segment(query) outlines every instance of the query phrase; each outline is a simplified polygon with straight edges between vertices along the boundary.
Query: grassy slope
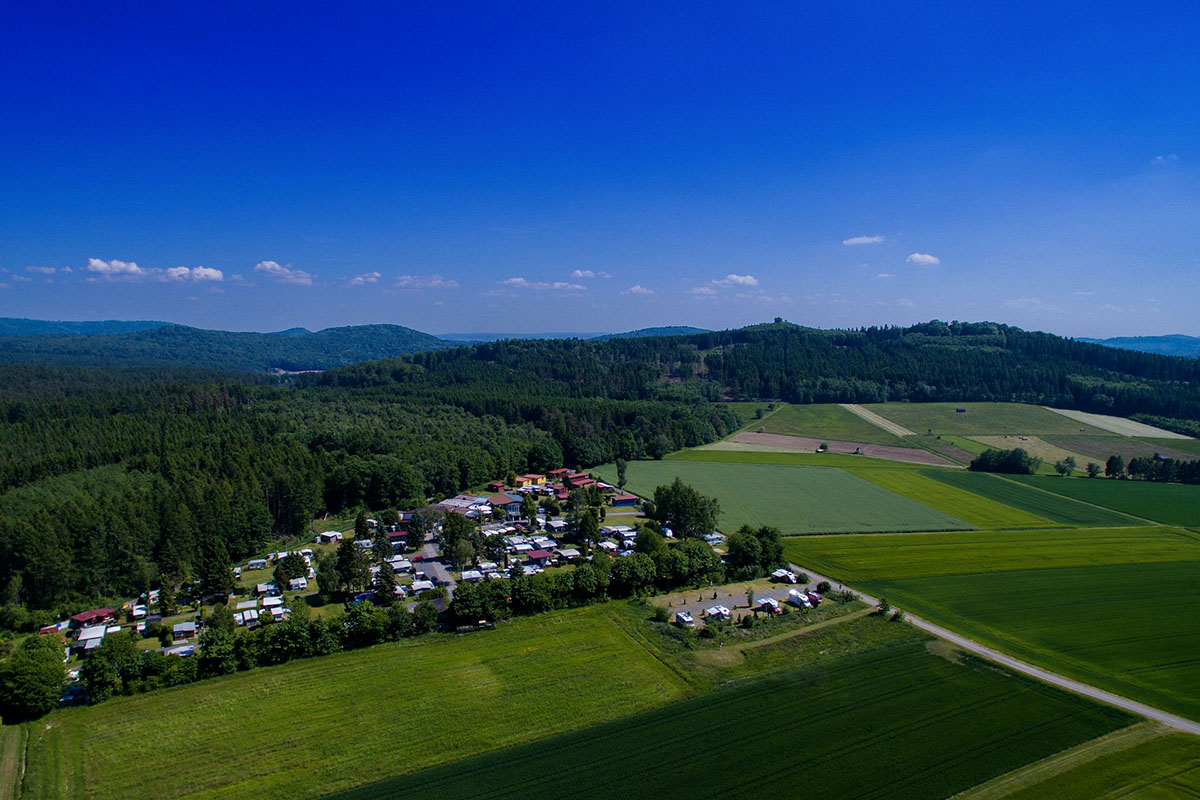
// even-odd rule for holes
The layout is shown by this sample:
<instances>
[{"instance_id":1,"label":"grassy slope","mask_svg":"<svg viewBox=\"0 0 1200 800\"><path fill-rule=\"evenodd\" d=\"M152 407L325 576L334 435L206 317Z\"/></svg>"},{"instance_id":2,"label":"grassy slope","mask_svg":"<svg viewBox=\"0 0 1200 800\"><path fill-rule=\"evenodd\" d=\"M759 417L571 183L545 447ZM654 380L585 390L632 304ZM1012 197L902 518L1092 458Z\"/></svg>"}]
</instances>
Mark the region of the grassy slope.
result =
<instances>
[{"instance_id":1,"label":"grassy slope","mask_svg":"<svg viewBox=\"0 0 1200 800\"><path fill-rule=\"evenodd\" d=\"M612 798L636 787L637 796L671 797L790 796L801 786L820 787L822 795L834 797L942 797L967 788L1010 769L1107 732L1128 722L1124 715L970 660L960 663L932 654L912 629L869 618L822 630L805 640L788 639L789 670L763 678L736 682L709 695L663 707L620 722L600 725L528 745L478 757L344 795L342 799L481 797L547 797ZM836 637L875 647L869 652L849 655L838 648Z\"/></svg>"},{"instance_id":2,"label":"grassy slope","mask_svg":"<svg viewBox=\"0 0 1200 800\"><path fill-rule=\"evenodd\" d=\"M667 461L698 461L732 463L742 463L849 468L856 470L880 469L930 469L930 465L869 458L865 456L833 453L785 452L774 452L754 450L735 450L713 449L705 447L678 451L667 456Z\"/></svg>"},{"instance_id":3,"label":"grassy slope","mask_svg":"<svg viewBox=\"0 0 1200 800\"><path fill-rule=\"evenodd\" d=\"M747 430L843 441L909 447L914 446L904 439L883 430L835 404L817 404L813 405L790 405L778 410L756 425L747 425Z\"/></svg>"},{"instance_id":4,"label":"grassy slope","mask_svg":"<svg viewBox=\"0 0 1200 800\"><path fill-rule=\"evenodd\" d=\"M1194 526L1200 525L1200 486L1143 482L1077 478L1044 478L1033 476L1018 476L1016 480L1047 491L1166 524Z\"/></svg>"},{"instance_id":5,"label":"grassy slope","mask_svg":"<svg viewBox=\"0 0 1200 800\"><path fill-rule=\"evenodd\" d=\"M886 594L891 601L922 616L1038 664L1095 685L1200 720L1200 627L1195 626L1200 604L1193 585L1200 566L1200 537L1173 529L1149 528L1120 531L1069 531L933 534L926 536L808 537L787 542L788 557L876 594Z\"/></svg>"},{"instance_id":6,"label":"grassy slope","mask_svg":"<svg viewBox=\"0 0 1200 800\"><path fill-rule=\"evenodd\" d=\"M656 486L671 483L677 476L701 493L719 498L722 510L721 521L724 530L733 530L744 524L777 526L787 535L820 531L927 530L969 529L967 524L892 493L839 469L705 462L673 461L630 462L627 469L627 488L643 496L652 497ZM615 469L608 465L594 470L607 480L616 481Z\"/></svg>"},{"instance_id":7,"label":"grassy slope","mask_svg":"<svg viewBox=\"0 0 1200 800\"><path fill-rule=\"evenodd\" d=\"M924 473L937 480L982 496L1029 512L1066 525L1091 526L1125 526L1141 522L1119 513L1032 488L1000 476L962 471L946 470Z\"/></svg>"},{"instance_id":8,"label":"grassy slope","mask_svg":"<svg viewBox=\"0 0 1200 800\"><path fill-rule=\"evenodd\" d=\"M1032 435L1055 434L1113 435L1107 431L1075 421L1038 406L1013 403L895 403L866 405L868 409L919 434L925 434L930 428L934 434ZM967 408L966 413L957 413L956 408Z\"/></svg>"},{"instance_id":9,"label":"grassy slope","mask_svg":"<svg viewBox=\"0 0 1200 800\"><path fill-rule=\"evenodd\" d=\"M1056 523L1043 517L980 496L936 480L914 470L855 469L851 472L877 485L983 529L1054 527Z\"/></svg>"},{"instance_id":10,"label":"grassy slope","mask_svg":"<svg viewBox=\"0 0 1200 800\"><path fill-rule=\"evenodd\" d=\"M685 695L688 687L678 675L624 633L602 606L520 620L483 635L426 639L304 661L51 715L46 721L55 726L35 749L34 758L46 763L28 797L77 796L62 789L72 777L61 772L80 760L89 798L184 797L312 797L600 721L636 713Z\"/></svg>"}]
</instances>

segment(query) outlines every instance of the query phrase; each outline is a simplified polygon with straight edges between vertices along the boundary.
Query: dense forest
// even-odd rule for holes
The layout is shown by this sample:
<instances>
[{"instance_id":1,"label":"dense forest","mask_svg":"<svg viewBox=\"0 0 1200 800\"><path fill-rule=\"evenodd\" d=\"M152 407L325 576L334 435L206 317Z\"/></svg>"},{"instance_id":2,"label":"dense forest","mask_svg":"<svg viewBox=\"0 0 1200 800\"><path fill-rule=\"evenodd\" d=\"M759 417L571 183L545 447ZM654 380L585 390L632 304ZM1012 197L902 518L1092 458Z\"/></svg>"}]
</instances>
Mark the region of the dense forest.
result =
<instances>
[{"instance_id":1,"label":"dense forest","mask_svg":"<svg viewBox=\"0 0 1200 800\"><path fill-rule=\"evenodd\" d=\"M1022 401L1120 414L1145 413L1173 419L1181 428L1200 418L1200 362L1107 348L990 323L932 323L906 327L824 332L779 322L737 330L684 336L585 340L511 340L412 354L281 380L259 375L193 370L10 366L0 368L0 595L11 621L15 608L64 609L136 593L154 584L195 575L200 553L217 542L234 559L254 553L274 537L302 534L315 515L355 508L409 507L515 472L563 466L583 468L615 459L651 458L723 437L741 422L720 400L754 399L817 402L972 400Z\"/></svg>"}]
</instances>

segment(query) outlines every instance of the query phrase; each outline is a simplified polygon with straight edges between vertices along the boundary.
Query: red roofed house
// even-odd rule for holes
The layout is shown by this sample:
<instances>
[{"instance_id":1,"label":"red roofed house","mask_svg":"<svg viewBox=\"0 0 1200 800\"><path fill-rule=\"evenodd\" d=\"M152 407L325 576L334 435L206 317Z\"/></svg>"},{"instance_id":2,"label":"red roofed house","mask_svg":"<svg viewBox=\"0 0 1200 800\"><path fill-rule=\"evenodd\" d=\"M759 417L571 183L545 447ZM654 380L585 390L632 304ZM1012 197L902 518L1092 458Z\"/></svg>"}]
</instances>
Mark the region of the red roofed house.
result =
<instances>
[{"instance_id":1,"label":"red roofed house","mask_svg":"<svg viewBox=\"0 0 1200 800\"><path fill-rule=\"evenodd\" d=\"M488 490L494 493L498 493L503 491L506 487L505 481L494 481L487 484Z\"/></svg>"},{"instance_id":2,"label":"red roofed house","mask_svg":"<svg viewBox=\"0 0 1200 800\"><path fill-rule=\"evenodd\" d=\"M541 549L536 549L527 553L527 557L530 562L541 566L545 566L545 563L553 556L548 551Z\"/></svg>"},{"instance_id":3,"label":"red roofed house","mask_svg":"<svg viewBox=\"0 0 1200 800\"><path fill-rule=\"evenodd\" d=\"M564 477L564 484L573 488L577 488L594 483L596 482L585 473L574 473Z\"/></svg>"},{"instance_id":4,"label":"red roofed house","mask_svg":"<svg viewBox=\"0 0 1200 800\"><path fill-rule=\"evenodd\" d=\"M633 495L623 494L610 497L610 504L615 507L624 506L633 506L637 504L638 498Z\"/></svg>"},{"instance_id":5,"label":"red roofed house","mask_svg":"<svg viewBox=\"0 0 1200 800\"><path fill-rule=\"evenodd\" d=\"M565 468L560 468L558 469L550 470L547 474L551 480L555 480L563 478L570 473L570 470Z\"/></svg>"},{"instance_id":6,"label":"red roofed house","mask_svg":"<svg viewBox=\"0 0 1200 800\"><path fill-rule=\"evenodd\" d=\"M512 516L520 516L521 498L501 493L492 496L487 499L487 503L494 508L498 508L502 509L508 514Z\"/></svg>"},{"instance_id":7,"label":"red roofed house","mask_svg":"<svg viewBox=\"0 0 1200 800\"><path fill-rule=\"evenodd\" d=\"M73 615L70 619L73 627L83 627L114 622L116 621L116 611L110 608L100 608L86 611Z\"/></svg>"},{"instance_id":8,"label":"red roofed house","mask_svg":"<svg viewBox=\"0 0 1200 800\"><path fill-rule=\"evenodd\" d=\"M546 481L546 476L541 474L531 473L521 476L529 483L526 485L543 485Z\"/></svg>"}]
</instances>

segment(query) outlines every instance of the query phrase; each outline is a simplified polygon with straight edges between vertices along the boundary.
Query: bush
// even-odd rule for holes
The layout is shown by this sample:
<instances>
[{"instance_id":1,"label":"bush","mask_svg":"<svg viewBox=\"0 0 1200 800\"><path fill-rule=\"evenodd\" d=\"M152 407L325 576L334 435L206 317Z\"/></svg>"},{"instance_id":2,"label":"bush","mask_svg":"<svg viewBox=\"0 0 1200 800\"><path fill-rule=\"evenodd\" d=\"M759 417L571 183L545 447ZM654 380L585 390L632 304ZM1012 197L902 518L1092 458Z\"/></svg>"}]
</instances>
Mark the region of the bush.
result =
<instances>
[{"instance_id":1,"label":"bush","mask_svg":"<svg viewBox=\"0 0 1200 800\"><path fill-rule=\"evenodd\" d=\"M666 623L670 621L670 615L667 609L661 606L655 606L652 611L651 616L651 620L655 622Z\"/></svg>"},{"instance_id":2,"label":"bush","mask_svg":"<svg viewBox=\"0 0 1200 800\"><path fill-rule=\"evenodd\" d=\"M829 593L831 588L831 584L827 581L822 581L817 584L816 589L817 593L824 595Z\"/></svg>"}]
</instances>

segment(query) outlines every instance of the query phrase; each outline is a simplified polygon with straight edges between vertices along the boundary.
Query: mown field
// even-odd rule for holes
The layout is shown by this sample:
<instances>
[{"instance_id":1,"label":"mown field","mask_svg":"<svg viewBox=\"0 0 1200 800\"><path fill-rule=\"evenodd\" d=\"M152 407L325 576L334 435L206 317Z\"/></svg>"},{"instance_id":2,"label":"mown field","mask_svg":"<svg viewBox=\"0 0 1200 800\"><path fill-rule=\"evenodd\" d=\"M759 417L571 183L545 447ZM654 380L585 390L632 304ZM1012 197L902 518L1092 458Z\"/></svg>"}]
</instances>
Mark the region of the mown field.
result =
<instances>
[{"instance_id":1,"label":"mown field","mask_svg":"<svg viewBox=\"0 0 1200 800\"><path fill-rule=\"evenodd\" d=\"M966 523L891 492L840 469L752 464L665 460L630 462L627 469L627 489L646 497L652 497L656 486L671 483L677 476L703 494L717 497L720 501L722 530L732 531L744 524L776 526L786 535L819 532L960 530L972 527ZM594 470L606 480L616 481L616 470L611 464Z\"/></svg>"},{"instance_id":2,"label":"mown field","mask_svg":"<svg viewBox=\"0 0 1200 800\"><path fill-rule=\"evenodd\" d=\"M1124 526L1140 524L1141 521L1116 512L1077 501L1054 493L1045 492L1001 476L957 470L925 471L931 478L1000 503L1011 506L1065 525L1080 526Z\"/></svg>"},{"instance_id":3,"label":"mown field","mask_svg":"<svg viewBox=\"0 0 1200 800\"><path fill-rule=\"evenodd\" d=\"M1054 527L1057 523L1048 519L955 487L930 477L916 470L852 469L852 473L879 486L982 529Z\"/></svg>"},{"instance_id":4,"label":"mown field","mask_svg":"<svg viewBox=\"0 0 1200 800\"><path fill-rule=\"evenodd\" d=\"M1104 436L1113 434L1100 428L1076 421L1038 406L1013 403L968 402L964 403L887 403L866 405L868 409L919 434L925 434L931 430L933 434L984 435L1019 435L1076 434ZM958 407L967 409L965 413L957 413Z\"/></svg>"},{"instance_id":5,"label":"mown field","mask_svg":"<svg viewBox=\"0 0 1200 800\"><path fill-rule=\"evenodd\" d=\"M1017 767L1129 724L1125 715L965 658L961 663L931 653L924 640L909 631L902 641L883 649L838 659L833 667L817 667L738 682L710 694L650 711L631 718L484 755L337 796L342 800L469 797L574 798L652 797L669 798L818 795L830 797L891 798L943 798Z\"/></svg>"},{"instance_id":6,"label":"mown field","mask_svg":"<svg viewBox=\"0 0 1200 800\"><path fill-rule=\"evenodd\" d=\"M1016 479L1028 485L1064 496L1165 524L1192 526L1200 525L1200 486L1100 479L1019 476Z\"/></svg>"},{"instance_id":7,"label":"mown field","mask_svg":"<svg viewBox=\"0 0 1200 800\"><path fill-rule=\"evenodd\" d=\"M24 798L315 797L513 744L636 713L682 697L689 690L683 679L625 633L605 606L522 619L489 632L465 637L441 636L303 661L55 714L31 725Z\"/></svg>"},{"instance_id":8,"label":"mown field","mask_svg":"<svg viewBox=\"0 0 1200 800\"><path fill-rule=\"evenodd\" d=\"M811 405L789 405L780 409L755 425L747 425L747 430L843 441L907 447L914 446L904 438L896 436L864 420L860 417L835 404L815 404Z\"/></svg>"},{"instance_id":9,"label":"mown field","mask_svg":"<svg viewBox=\"0 0 1200 800\"><path fill-rule=\"evenodd\" d=\"M870 458L865 456L834 453L794 452L776 452L748 449L743 450L723 449L711 445L698 448L678 451L665 457L665 461L696 461L726 463L769 464L791 466L812 466L863 469L929 469L929 465Z\"/></svg>"},{"instance_id":10,"label":"mown field","mask_svg":"<svg viewBox=\"0 0 1200 800\"><path fill-rule=\"evenodd\" d=\"M794 562L820 570L876 595L886 595L892 603L1024 659L1091 684L1194 719L1200 719L1200 595L1194 588L1200 569L1200 536L1166 527L1123 530L1001 532L859 537L807 537L786 542L787 554Z\"/></svg>"}]
</instances>

